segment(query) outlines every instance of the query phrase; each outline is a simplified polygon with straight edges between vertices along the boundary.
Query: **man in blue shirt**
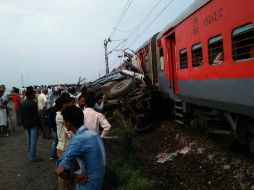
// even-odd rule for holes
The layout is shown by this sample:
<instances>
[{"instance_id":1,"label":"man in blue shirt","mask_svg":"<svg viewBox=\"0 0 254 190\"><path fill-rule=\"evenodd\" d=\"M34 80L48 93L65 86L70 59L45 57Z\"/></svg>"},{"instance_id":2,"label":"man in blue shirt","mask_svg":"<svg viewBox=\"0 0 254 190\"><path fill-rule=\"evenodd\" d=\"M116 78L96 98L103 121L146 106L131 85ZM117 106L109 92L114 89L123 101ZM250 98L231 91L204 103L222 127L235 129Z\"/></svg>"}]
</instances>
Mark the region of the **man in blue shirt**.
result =
<instances>
[{"instance_id":1,"label":"man in blue shirt","mask_svg":"<svg viewBox=\"0 0 254 190\"><path fill-rule=\"evenodd\" d=\"M73 161L77 159L80 169L78 174L76 171L73 177L75 184L75 190L100 190L102 187L104 177L105 169L105 155L104 146L102 141L99 135L95 132L87 128L84 124L84 117L83 113L80 109L75 106L71 106L73 107L66 108L62 113L65 124L68 131L72 131L75 135L71 141L67 149L59 160L57 164L56 174L59 176L65 176L63 175L73 170Z\"/></svg>"}]
</instances>

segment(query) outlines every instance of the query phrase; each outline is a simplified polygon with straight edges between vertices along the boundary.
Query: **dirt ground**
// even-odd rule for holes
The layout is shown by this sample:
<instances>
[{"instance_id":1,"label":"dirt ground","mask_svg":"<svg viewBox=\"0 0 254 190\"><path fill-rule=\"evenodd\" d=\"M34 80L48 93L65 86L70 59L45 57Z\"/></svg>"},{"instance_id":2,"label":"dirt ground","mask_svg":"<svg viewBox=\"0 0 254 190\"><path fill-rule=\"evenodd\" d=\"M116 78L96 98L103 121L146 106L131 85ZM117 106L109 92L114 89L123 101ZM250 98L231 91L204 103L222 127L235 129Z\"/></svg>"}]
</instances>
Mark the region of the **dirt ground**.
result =
<instances>
[{"instance_id":1,"label":"dirt ground","mask_svg":"<svg viewBox=\"0 0 254 190\"><path fill-rule=\"evenodd\" d=\"M49 159L50 155L50 149L52 140L44 139L40 136L38 140L37 149L37 156L44 159L40 162L31 163L29 160L26 143L26 138L24 129L21 127L16 127L16 132L12 132L11 137L0 137L0 189L3 190L47 190L55 190L57 187L57 179L54 174L55 161ZM12 115L12 119L15 120L14 115Z\"/></svg>"},{"instance_id":2,"label":"dirt ground","mask_svg":"<svg viewBox=\"0 0 254 190\"><path fill-rule=\"evenodd\" d=\"M205 136L195 132L193 130L180 127L170 121L166 121L161 123L157 123L153 130L135 135L135 143L142 158L141 163L139 168L146 177L154 181L156 185L156 189L164 190L173 189L239 189L254 189L254 166L252 160L241 155L226 151L221 147L209 142ZM12 132L11 137L0 137L0 190L57 190L57 179L54 174L55 161L49 159L52 140L44 139L40 136L37 147L37 152L39 157L43 158L42 162L30 163L27 151L25 132L23 128L16 128L16 132ZM16 118L12 115L13 120Z\"/></svg>"},{"instance_id":3,"label":"dirt ground","mask_svg":"<svg viewBox=\"0 0 254 190\"><path fill-rule=\"evenodd\" d=\"M139 152L142 156L143 159L140 168L147 177L155 182L157 189L163 190L174 189L178 190L179 189L230 189L254 189L254 169L253 160L240 154L224 149L215 143L211 143L205 136L198 132L191 129L180 127L173 122L167 121L158 126L153 130L146 133L137 135L136 140Z\"/></svg>"}]
</instances>

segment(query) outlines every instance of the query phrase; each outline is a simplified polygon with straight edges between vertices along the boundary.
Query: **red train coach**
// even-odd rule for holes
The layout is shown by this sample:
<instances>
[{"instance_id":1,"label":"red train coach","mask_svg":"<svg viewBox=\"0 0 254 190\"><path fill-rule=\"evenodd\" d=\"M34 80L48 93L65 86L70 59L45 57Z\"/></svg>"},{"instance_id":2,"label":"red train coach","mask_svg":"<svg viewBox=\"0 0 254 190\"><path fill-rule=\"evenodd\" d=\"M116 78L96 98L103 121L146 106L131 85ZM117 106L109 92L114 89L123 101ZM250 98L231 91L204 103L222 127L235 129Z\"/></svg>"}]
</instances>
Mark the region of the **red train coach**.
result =
<instances>
[{"instance_id":1,"label":"red train coach","mask_svg":"<svg viewBox=\"0 0 254 190\"><path fill-rule=\"evenodd\" d=\"M241 134L253 133L254 125L254 55L254 13L252 9L254 4L253 0L197 0L175 20L166 27L157 37L156 51L157 63L150 62L157 66L158 87L162 95L175 100L175 114L179 123L184 122L180 119L188 112L195 116L205 118L205 123L211 123L207 126L212 133L233 134L237 137ZM229 130L222 129L212 124L216 122L219 127L218 121L221 120L222 115L229 125ZM145 48L138 51L138 58L142 52L148 52ZM254 145L254 138L251 143Z\"/></svg>"},{"instance_id":2,"label":"red train coach","mask_svg":"<svg viewBox=\"0 0 254 190\"><path fill-rule=\"evenodd\" d=\"M140 66L144 72L144 73L149 79L154 86L158 86L158 79L157 72L158 74L157 67L157 63L156 44L156 38L159 33L157 33L155 34L141 46L139 48L136 52L137 56L138 62L140 65Z\"/></svg>"}]
</instances>

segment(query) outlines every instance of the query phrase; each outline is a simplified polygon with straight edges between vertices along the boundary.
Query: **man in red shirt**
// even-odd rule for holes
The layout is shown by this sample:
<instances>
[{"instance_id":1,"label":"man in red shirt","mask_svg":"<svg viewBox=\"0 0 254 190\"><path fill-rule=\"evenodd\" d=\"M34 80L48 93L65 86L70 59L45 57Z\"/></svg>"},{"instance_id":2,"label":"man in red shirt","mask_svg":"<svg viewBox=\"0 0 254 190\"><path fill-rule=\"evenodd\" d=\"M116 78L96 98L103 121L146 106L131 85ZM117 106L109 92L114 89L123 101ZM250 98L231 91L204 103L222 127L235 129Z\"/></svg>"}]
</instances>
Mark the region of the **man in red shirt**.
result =
<instances>
[{"instance_id":1,"label":"man in red shirt","mask_svg":"<svg viewBox=\"0 0 254 190\"><path fill-rule=\"evenodd\" d=\"M21 103L20 100L19 89L14 87L13 90L13 94L12 99L13 101L16 114L16 116L17 126L21 126L20 113L20 107Z\"/></svg>"}]
</instances>

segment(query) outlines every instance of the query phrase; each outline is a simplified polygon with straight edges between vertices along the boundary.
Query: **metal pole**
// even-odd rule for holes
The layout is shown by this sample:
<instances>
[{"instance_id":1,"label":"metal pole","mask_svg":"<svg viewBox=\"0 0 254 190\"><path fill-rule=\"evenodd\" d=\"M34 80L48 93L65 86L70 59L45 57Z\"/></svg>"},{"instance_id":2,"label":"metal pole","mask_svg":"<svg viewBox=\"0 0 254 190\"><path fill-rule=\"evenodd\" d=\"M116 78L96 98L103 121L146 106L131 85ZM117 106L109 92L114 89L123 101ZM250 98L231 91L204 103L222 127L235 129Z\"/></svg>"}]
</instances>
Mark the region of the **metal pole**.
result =
<instances>
[{"instance_id":1,"label":"metal pole","mask_svg":"<svg viewBox=\"0 0 254 190\"><path fill-rule=\"evenodd\" d=\"M106 70L106 74L110 73L109 72L108 59L108 52L107 48L108 40L105 39L104 42L105 54L105 58Z\"/></svg>"}]
</instances>

